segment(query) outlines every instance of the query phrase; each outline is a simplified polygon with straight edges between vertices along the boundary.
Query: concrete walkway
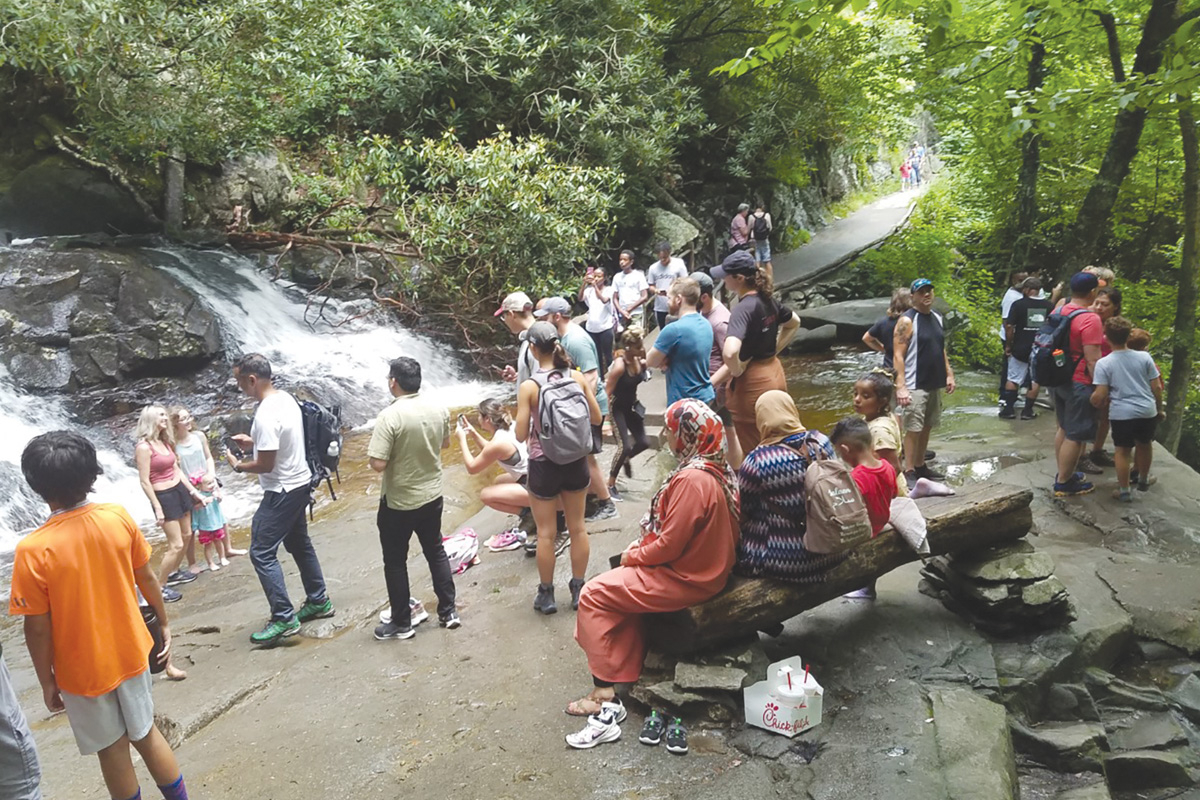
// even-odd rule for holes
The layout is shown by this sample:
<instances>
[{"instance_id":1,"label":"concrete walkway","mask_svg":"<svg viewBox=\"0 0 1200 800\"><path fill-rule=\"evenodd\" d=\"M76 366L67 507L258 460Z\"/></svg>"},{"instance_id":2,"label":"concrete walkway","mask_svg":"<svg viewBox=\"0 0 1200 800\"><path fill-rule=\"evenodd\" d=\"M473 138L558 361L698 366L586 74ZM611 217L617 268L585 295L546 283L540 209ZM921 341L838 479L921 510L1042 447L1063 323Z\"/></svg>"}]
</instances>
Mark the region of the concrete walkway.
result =
<instances>
[{"instance_id":1,"label":"concrete walkway","mask_svg":"<svg viewBox=\"0 0 1200 800\"><path fill-rule=\"evenodd\" d=\"M846 263L859 254L880 244L906 222L921 191L895 193L884 197L835 222L815 234L810 242L795 251L781 254L773 259L774 281L777 289L787 289L822 275Z\"/></svg>"}]
</instances>

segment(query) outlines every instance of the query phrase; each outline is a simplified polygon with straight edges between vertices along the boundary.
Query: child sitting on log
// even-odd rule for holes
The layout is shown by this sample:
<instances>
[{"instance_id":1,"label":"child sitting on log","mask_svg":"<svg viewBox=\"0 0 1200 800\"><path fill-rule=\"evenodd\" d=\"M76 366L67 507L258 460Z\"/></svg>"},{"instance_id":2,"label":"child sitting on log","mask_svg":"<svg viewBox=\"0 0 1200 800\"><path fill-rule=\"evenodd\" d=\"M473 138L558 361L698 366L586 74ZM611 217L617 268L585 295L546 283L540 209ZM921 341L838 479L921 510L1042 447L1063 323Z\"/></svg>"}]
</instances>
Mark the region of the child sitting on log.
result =
<instances>
[{"instance_id":1,"label":"child sitting on log","mask_svg":"<svg viewBox=\"0 0 1200 800\"><path fill-rule=\"evenodd\" d=\"M874 449L872 432L867 422L858 417L849 417L840 421L833 430L830 439L837 453L851 468L851 476L861 493L869 515L873 538L879 534L889 521L891 502L897 495L897 471L891 464L878 458ZM851 599L876 599L875 580L867 586L845 596Z\"/></svg>"},{"instance_id":2,"label":"child sitting on log","mask_svg":"<svg viewBox=\"0 0 1200 800\"><path fill-rule=\"evenodd\" d=\"M898 495L915 499L920 497L953 495L954 491L944 484L925 478L919 478L912 487L908 486L903 472L900 468L902 452L903 436L898 423L890 408L894 390L893 380L884 372L877 370L863 376L854 385L853 405L855 412L863 416L871 433L873 450L876 457L892 466L895 471Z\"/></svg>"}]
</instances>

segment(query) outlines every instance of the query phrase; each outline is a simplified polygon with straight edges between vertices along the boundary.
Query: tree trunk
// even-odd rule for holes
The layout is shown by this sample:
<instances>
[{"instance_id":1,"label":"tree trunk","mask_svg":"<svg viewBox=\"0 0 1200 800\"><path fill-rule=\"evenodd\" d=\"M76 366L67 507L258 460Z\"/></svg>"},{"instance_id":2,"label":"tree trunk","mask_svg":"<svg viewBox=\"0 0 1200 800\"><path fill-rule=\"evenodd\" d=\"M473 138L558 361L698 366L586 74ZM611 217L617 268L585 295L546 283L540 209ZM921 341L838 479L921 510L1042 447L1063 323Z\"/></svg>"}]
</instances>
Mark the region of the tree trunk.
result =
<instances>
[{"instance_id":1,"label":"tree trunk","mask_svg":"<svg viewBox=\"0 0 1200 800\"><path fill-rule=\"evenodd\" d=\"M1038 219L1037 185L1040 168L1040 149L1041 137L1036 116L1036 107L1030 102L1026 110L1033 113L1032 126L1023 136L1021 141L1022 159L1016 191L1015 239L1009 267L1009 275L1017 272L1028 271L1030 250L1036 237L1035 231ZM1031 94L1042 87L1045 74L1045 48L1041 40L1032 43L1026 88Z\"/></svg>"},{"instance_id":2,"label":"tree trunk","mask_svg":"<svg viewBox=\"0 0 1200 800\"><path fill-rule=\"evenodd\" d=\"M166 159L164 169L164 205L165 227L168 234L172 236L178 236L183 231L184 219L184 188L186 164L186 155L181 148L176 147L171 149Z\"/></svg>"},{"instance_id":3,"label":"tree trunk","mask_svg":"<svg viewBox=\"0 0 1200 800\"><path fill-rule=\"evenodd\" d=\"M1122 183L1129 173L1148 114L1148 108L1131 104L1117 112L1108 146L1099 170L1079 210L1066 241L1063 269L1067 275L1078 271L1089 264L1097 255ZM1177 27L1177 10L1180 0L1152 0L1137 50L1132 75L1135 80L1148 78L1157 72L1163 60L1165 44Z\"/></svg>"},{"instance_id":4,"label":"tree trunk","mask_svg":"<svg viewBox=\"0 0 1200 800\"><path fill-rule=\"evenodd\" d=\"M1180 96L1178 113L1184 162L1183 185L1183 206L1184 230L1170 370L1166 396L1166 419L1160 431L1160 441L1175 455L1179 448L1188 393L1192 378L1197 320L1197 304L1200 293L1200 255L1197 250L1200 233L1200 146L1197 135L1197 125L1189 96Z\"/></svg>"}]
</instances>

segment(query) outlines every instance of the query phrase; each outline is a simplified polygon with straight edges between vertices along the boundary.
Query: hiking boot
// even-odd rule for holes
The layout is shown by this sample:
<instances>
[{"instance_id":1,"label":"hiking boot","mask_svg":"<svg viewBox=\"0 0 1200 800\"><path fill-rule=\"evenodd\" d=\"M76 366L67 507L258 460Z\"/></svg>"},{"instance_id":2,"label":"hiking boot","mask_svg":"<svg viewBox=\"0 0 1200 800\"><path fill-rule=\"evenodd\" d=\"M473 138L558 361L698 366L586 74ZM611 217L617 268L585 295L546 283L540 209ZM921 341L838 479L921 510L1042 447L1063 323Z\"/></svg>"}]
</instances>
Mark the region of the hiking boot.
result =
<instances>
[{"instance_id":1,"label":"hiking boot","mask_svg":"<svg viewBox=\"0 0 1200 800\"><path fill-rule=\"evenodd\" d=\"M252 643L259 645L273 645L283 638L295 635L300 632L300 623L297 619L293 618L286 621L272 620L260 631L253 633L249 637Z\"/></svg>"},{"instance_id":2,"label":"hiking boot","mask_svg":"<svg viewBox=\"0 0 1200 800\"><path fill-rule=\"evenodd\" d=\"M554 544L554 553L556 557L562 554L570 545L570 534L566 531L557 533Z\"/></svg>"},{"instance_id":3,"label":"hiking boot","mask_svg":"<svg viewBox=\"0 0 1200 800\"><path fill-rule=\"evenodd\" d=\"M569 588L571 596L571 606L572 610L578 610L580 593L586 579L578 578L572 578L569 582Z\"/></svg>"},{"instance_id":4,"label":"hiking boot","mask_svg":"<svg viewBox=\"0 0 1200 800\"><path fill-rule=\"evenodd\" d=\"M533 605L533 609L546 615L557 613L557 607L555 601L553 584L539 584Z\"/></svg>"},{"instance_id":5,"label":"hiking boot","mask_svg":"<svg viewBox=\"0 0 1200 800\"><path fill-rule=\"evenodd\" d=\"M1102 467L1111 467L1115 466L1115 462L1112 456L1102 449L1091 451L1088 457L1091 462L1096 465Z\"/></svg>"},{"instance_id":6,"label":"hiking boot","mask_svg":"<svg viewBox=\"0 0 1200 800\"><path fill-rule=\"evenodd\" d=\"M650 714L646 719L639 737L639 742L651 746L657 746L661 741L665 732L666 725L664 720L657 710L652 710Z\"/></svg>"},{"instance_id":7,"label":"hiking boot","mask_svg":"<svg viewBox=\"0 0 1200 800\"><path fill-rule=\"evenodd\" d=\"M1000 409L998 414L999 418L1013 420L1011 419L1016 419L1016 413L1014 409L1006 406Z\"/></svg>"},{"instance_id":8,"label":"hiking boot","mask_svg":"<svg viewBox=\"0 0 1200 800\"><path fill-rule=\"evenodd\" d=\"M440 627L452 630L461 627L461 620L456 612L452 611L445 615L439 615L439 625Z\"/></svg>"},{"instance_id":9,"label":"hiking boot","mask_svg":"<svg viewBox=\"0 0 1200 800\"><path fill-rule=\"evenodd\" d=\"M606 723L603 714L589 717L583 729L577 733L566 735L565 740L568 745L576 749L589 749L603 743L615 741L621 737L621 729L615 720Z\"/></svg>"},{"instance_id":10,"label":"hiking boot","mask_svg":"<svg viewBox=\"0 0 1200 800\"><path fill-rule=\"evenodd\" d=\"M376 627L374 631L374 637L378 640L384 640L397 639L399 640L412 638L415 634L415 630L411 626L403 627L395 623L389 622Z\"/></svg>"},{"instance_id":11,"label":"hiking boot","mask_svg":"<svg viewBox=\"0 0 1200 800\"><path fill-rule=\"evenodd\" d=\"M605 501L599 501L595 510L591 515L585 518L585 522L591 523L614 518L618 516L618 513L614 503L610 499Z\"/></svg>"},{"instance_id":12,"label":"hiking boot","mask_svg":"<svg viewBox=\"0 0 1200 800\"><path fill-rule=\"evenodd\" d=\"M688 752L687 732L680 718L676 717L667 729L666 736L666 750L671 753L682 755Z\"/></svg>"},{"instance_id":13,"label":"hiking boot","mask_svg":"<svg viewBox=\"0 0 1200 800\"><path fill-rule=\"evenodd\" d=\"M162 587L162 598L165 603L171 603L176 602L182 599L182 594L176 590L169 587Z\"/></svg>"},{"instance_id":14,"label":"hiking boot","mask_svg":"<svg viewBox=\"0 0 1200 800\"><path fill-rule=\"evenodd\" d=\"M621 493L616 486L610 486L609 489L610 499L615 502L623 502L624 499Z\"/></svg>"},{"instance_id":15,"label":"hiking boot","mask_svg":"<svg viewBox=\"0 0 1200 800\"><path fill-rule=\"evenodd\" d=\"M167 586L172 586L186 584L195 581L198 577L198 575L187 570L178 570L169 574L167 578Z\"/></svg>"},{"instance_id":16,"label":"hiking boot","mask_svg":"<svg viewBox=\"0 0 1200 800\"><path fill-rule=\"evenodd\" d=\"M1112 493L1113 498L1123 503L1131 503L1133 499L1131 489L1118 487L1119 488L1114 489Z\"/></svg>"},{"instance_id":17,"label":"hiking boot","mask_svg":"<svg viewBox=\"0 0 1200 800\"><path fill-rule=\"evenodd\" d=\"M913 471L917 478L925 478L932 481L940 482L945 480L946 476L933 470L926 464L922 464L914 469Z\"/></svg>"},{"instance_id":18,"label":"hiking boot","mask_svg":"<svg viewBox=\"0 0 1200 800\"><path fill-rule=\"evenodd\" d=\"M335 613L331 600L327 599L321 603L315 603L311 601L306 601L302 607L297 611L296 616L297 620L302 623L312 620L332 617Z\"/></svg>"},{"instance_id":19,"label":"hiking boot","mask_svg":"<svg viewBox=\"0 0 1200 800\"><path fill-rule=\"evenodd\" d=\"M1088 494L1095 490L1092 483L1079 479L1073 475L1071 480L1065 483L1055 482L1053 492L1055 497L1068 497Z\"/></svg>"},{"instance_id":20,"label":"hiking boot","mask_svg":"<svg viewBox=\"0 0 1200 800\"><path fill-rule=\"evenodd\" d=\"M1103 474L1103 468L1093 462L1089 456L1086 456L1079 460L1077 467L1078 471L1086 474L1095 475Z\"/></svg>"}]
</instances>

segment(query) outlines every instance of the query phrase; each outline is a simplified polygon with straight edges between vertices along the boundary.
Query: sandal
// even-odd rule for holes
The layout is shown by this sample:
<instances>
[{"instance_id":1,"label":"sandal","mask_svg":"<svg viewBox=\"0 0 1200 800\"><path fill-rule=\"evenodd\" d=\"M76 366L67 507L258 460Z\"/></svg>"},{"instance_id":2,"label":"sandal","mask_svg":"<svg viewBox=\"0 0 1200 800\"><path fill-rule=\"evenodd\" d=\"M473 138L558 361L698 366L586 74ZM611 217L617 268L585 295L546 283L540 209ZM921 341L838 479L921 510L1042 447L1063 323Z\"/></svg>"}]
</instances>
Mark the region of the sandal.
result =
<instances>
[{"instance_id":1,"label":"sandal","mask_svg":"<svg viewBox=\"0 0 1200 800\"><path fill-rule=\"evenodd\" d=\"M589 695L572 702L568 704L564 710L568 715L575 716L595 716L601 712L605 703L621 706L621 712L619 716L623 720L625 715L623 706L615 696L610 700L603 701L595 699Z\"/></svg>"}]
</instances>

